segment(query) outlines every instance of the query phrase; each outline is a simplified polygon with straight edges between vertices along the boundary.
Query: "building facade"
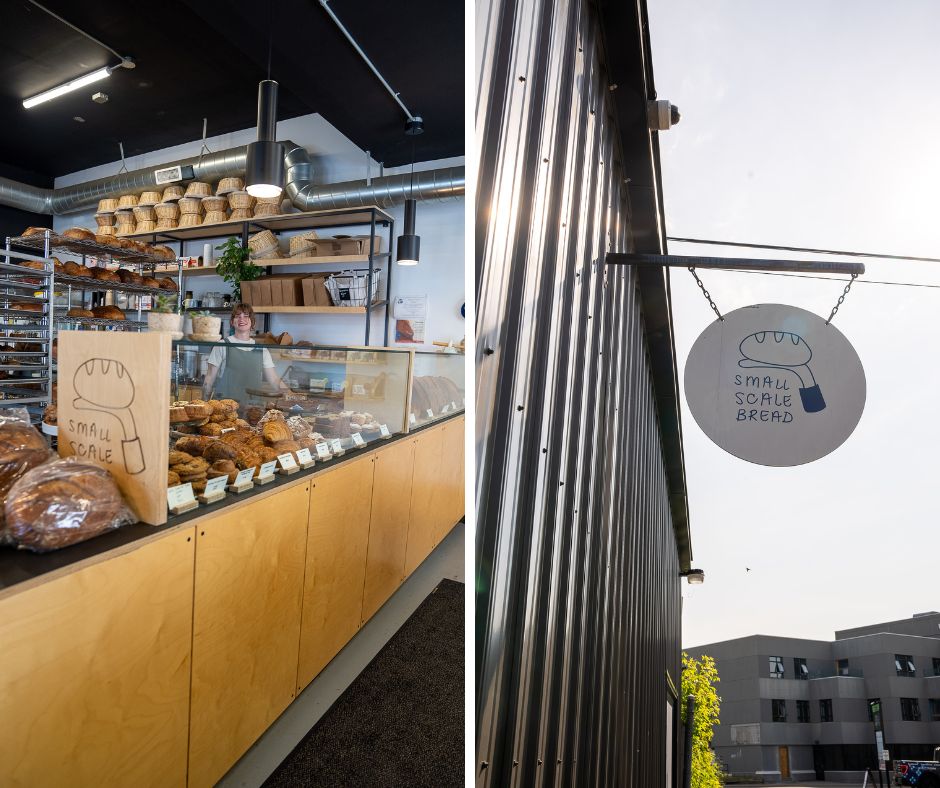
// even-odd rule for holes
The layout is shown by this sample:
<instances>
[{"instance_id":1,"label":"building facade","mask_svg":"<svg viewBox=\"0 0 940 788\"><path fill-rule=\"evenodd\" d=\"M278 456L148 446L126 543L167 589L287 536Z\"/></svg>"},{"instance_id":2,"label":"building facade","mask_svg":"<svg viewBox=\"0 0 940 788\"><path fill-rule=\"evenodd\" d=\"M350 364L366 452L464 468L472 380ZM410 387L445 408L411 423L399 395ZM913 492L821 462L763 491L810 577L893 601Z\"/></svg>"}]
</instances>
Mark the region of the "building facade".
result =
<instances>
[{"instance_id":1,"label":"building facade","mask_svg":"<svg viewBox=\"0 0 940 788\"><path fill-rule=\"evenodd\" d=\"M868 703L879 699L883 715L885 747L893 760L931 758L933 747L940 743L940 613L930 612L907 619L836 632L833 642L757 635L686 649L690 656L710 655L716 662L720 679L721 723L715 730L713 746L728 772L738 775L758 775L770 779L821 779L859 783L866 768L878 768L874 727Z\"/></svg>"}]
</instances>

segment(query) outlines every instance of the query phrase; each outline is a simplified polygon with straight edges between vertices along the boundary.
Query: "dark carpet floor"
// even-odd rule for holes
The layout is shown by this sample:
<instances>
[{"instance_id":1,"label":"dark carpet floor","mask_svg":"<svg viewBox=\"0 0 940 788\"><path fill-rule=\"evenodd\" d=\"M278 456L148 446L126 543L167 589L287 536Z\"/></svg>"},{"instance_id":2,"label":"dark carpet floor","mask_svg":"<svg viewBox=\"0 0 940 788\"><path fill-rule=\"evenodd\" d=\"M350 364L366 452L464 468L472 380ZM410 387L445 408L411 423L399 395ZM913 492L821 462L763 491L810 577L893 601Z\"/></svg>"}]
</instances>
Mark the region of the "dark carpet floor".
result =
<instances>
[{"instance_id":1,"label":"dark carpet floor","mask_svg":"<svg viewBox=\"0 0 940 788\"><path fill-rule=\"evenodd\" d=\"M464 584L444 579L264 784L264 788L326 787L441 788L464 786Z\"/></svg>"}]
</instances>

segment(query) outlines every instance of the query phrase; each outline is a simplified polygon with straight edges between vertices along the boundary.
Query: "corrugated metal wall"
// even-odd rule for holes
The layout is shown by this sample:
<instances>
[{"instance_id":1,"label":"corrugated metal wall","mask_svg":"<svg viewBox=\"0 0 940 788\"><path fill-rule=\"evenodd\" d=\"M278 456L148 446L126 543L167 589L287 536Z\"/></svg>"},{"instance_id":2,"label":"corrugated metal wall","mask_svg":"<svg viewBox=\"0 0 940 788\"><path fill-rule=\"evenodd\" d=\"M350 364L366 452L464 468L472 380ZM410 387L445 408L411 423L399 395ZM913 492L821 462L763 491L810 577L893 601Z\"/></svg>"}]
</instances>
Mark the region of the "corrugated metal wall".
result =
<instances>
[{"instance_id":1,"label":"corrugated metal wall","mask_svg":"<svg viewBox=\"0 0 940 788\"><path fill-rule=\"evenodd\" d=\"M633 268L602 266L603 251L629 251L629 213L621 155L594 5L573 0L485 0L477 3L477 140L479 163L477 221L477 700L478 785L538 785L663 786L665 778L667 673L679 682L679 566L637 276Z\"/></svg>"}]
</instances>

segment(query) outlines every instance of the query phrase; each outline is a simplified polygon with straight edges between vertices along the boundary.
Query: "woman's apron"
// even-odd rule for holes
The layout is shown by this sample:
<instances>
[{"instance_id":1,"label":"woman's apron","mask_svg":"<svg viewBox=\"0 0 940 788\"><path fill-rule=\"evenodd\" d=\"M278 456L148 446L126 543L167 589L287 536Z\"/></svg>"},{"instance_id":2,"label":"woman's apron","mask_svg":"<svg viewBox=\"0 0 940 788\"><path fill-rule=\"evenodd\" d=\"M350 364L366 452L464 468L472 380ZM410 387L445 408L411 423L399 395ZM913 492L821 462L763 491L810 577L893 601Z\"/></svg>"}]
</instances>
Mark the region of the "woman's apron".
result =
<instances>
[{"instance_id":1,"label":"woman's apron","mask_svg":"<svg viewBox=\"0 0 940 788\"><path fill-rule=\"evenodd\" d=\"M226 348L226 361L224 370L220 379L216 381L214 397L218 399L230 398L240 401L247 401L246 389L256 389L261 385L262 375L262 359L263 349L242 350L236 347Z\"/></svg>"}]
</instances>

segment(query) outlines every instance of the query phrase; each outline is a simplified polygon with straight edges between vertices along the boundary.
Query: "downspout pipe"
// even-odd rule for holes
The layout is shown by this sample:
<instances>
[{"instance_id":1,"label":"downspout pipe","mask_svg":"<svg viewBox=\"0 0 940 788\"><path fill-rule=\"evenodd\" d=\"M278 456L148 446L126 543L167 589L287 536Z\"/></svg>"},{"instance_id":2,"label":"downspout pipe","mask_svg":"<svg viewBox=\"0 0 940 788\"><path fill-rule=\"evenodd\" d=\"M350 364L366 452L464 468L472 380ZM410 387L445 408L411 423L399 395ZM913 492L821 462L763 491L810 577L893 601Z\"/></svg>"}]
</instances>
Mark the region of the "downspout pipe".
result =
<instances>
[{"instance_id":1,"label":"downspout pipe","mask_svg":"<svg viewBox=\"0 0 940 788\"><path fill-rule=\"evenodd\" d=\"M0 177L0 204L39 214L58 215L74 212L96 205L100 199L139 192L156 187L154 170L175 166L193 166L196 181L215 182L225 177L240 177L246 173L247 145L194 158L183 159L56 189L45 189ZM296 208L303 211L376 205L384 208L403 203L406 197L411 196L410 176L405 174L318 186L313 183L313 169L309 155L304 148L290 141L285 141L286 193ZM414 174L414 197L422 201L451 199L463 195L465 187L464 166L418 172Z\"/></svg>"}]
</instances>

